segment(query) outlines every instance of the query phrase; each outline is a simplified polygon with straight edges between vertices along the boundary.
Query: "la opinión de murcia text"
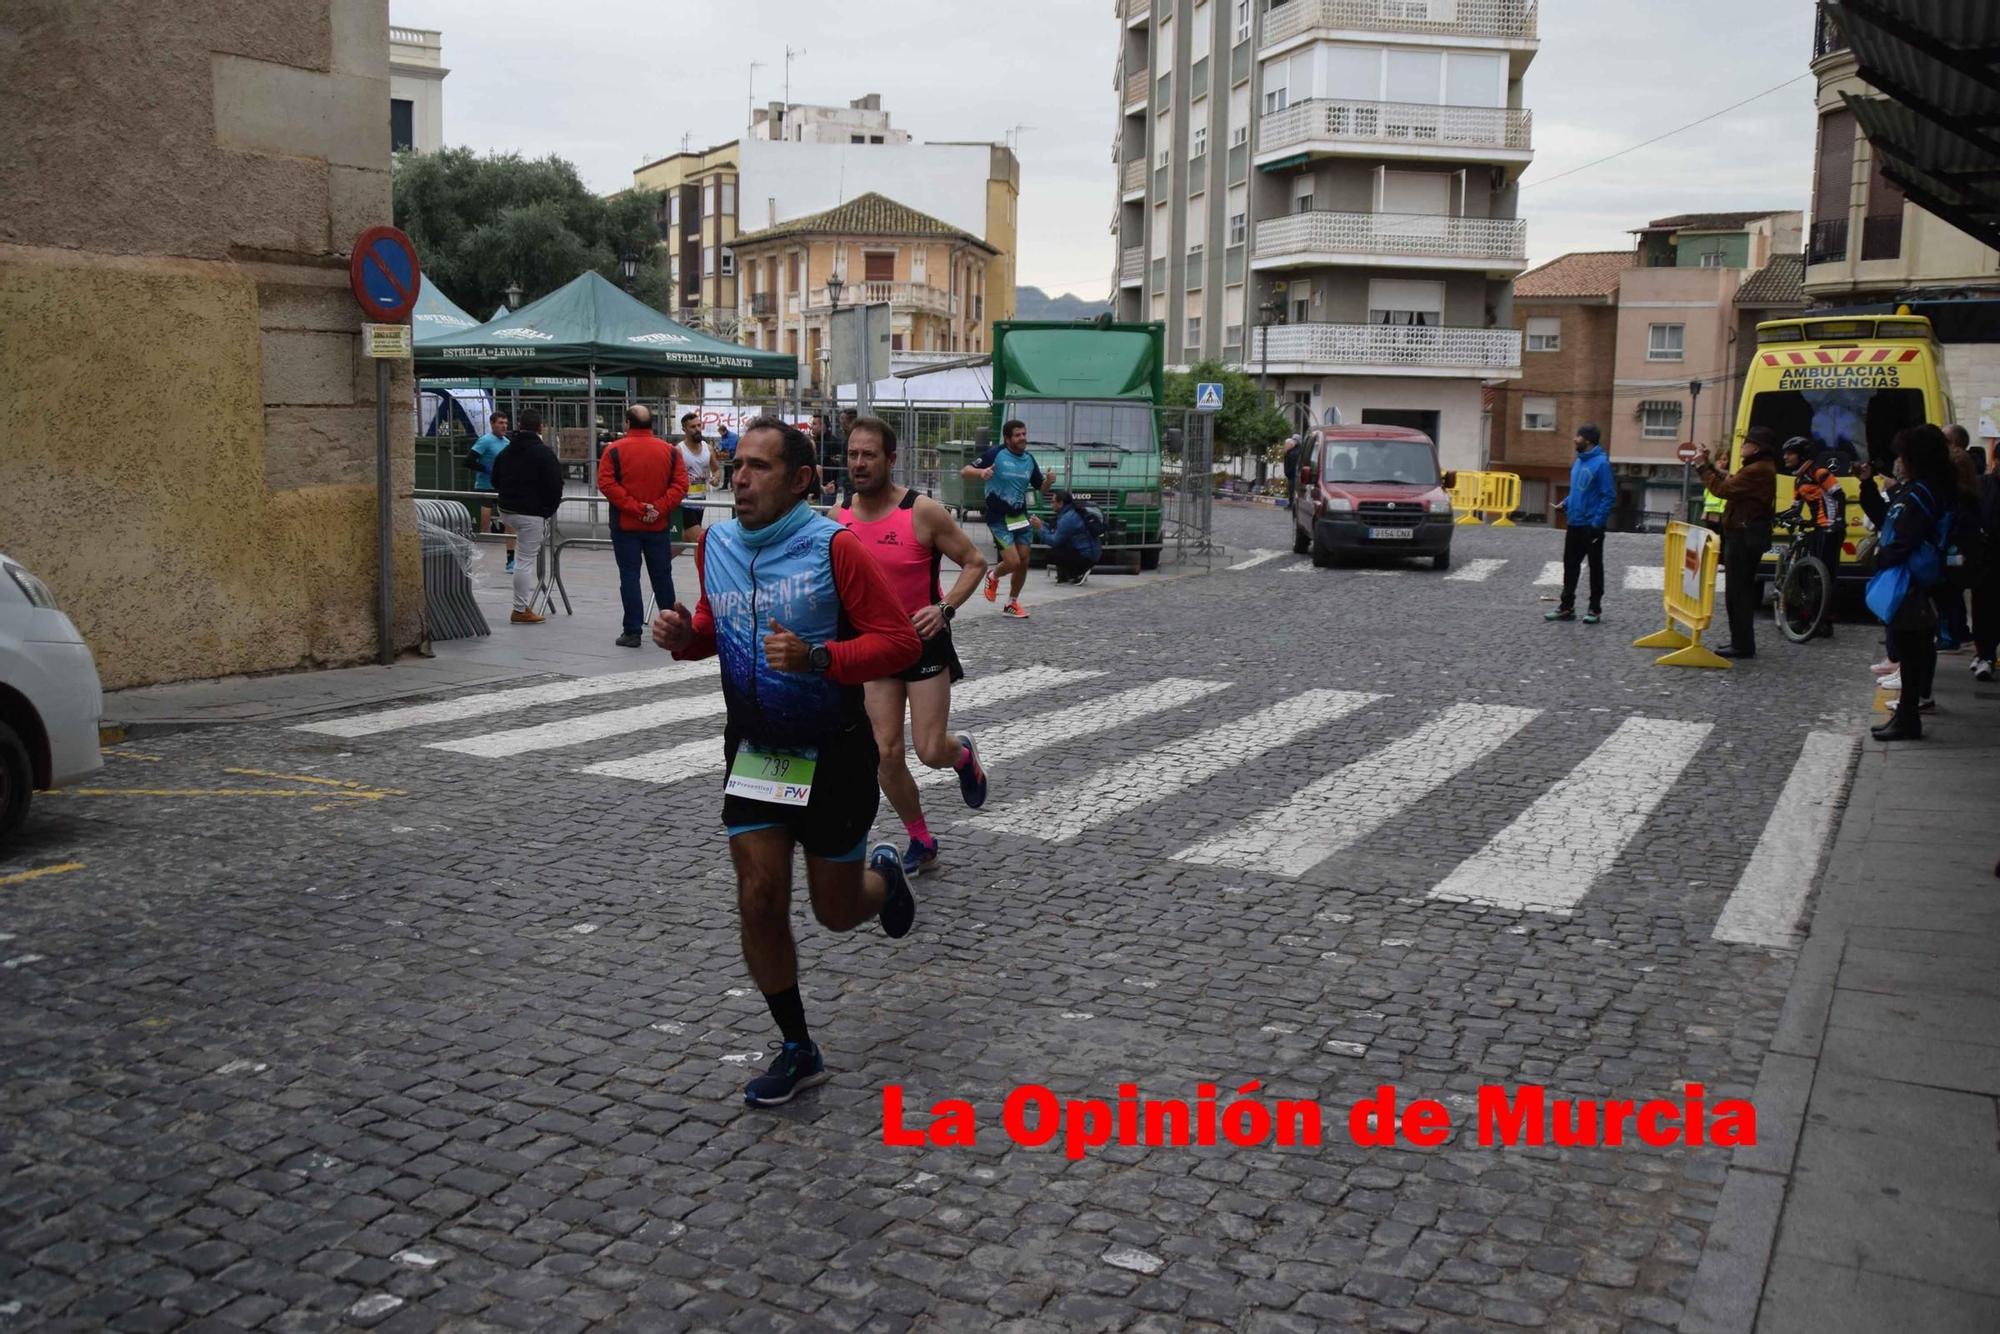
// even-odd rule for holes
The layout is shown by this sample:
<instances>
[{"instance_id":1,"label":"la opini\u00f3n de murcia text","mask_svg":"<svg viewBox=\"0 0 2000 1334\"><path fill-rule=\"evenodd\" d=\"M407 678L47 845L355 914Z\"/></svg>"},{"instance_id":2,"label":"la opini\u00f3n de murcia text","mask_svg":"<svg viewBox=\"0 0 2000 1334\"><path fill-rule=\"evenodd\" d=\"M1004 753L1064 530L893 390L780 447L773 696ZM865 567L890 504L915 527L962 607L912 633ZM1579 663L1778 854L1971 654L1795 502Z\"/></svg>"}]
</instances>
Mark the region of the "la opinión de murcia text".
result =
<instances>
[{"instance_id":1,"label":"la opini\u00f3n de murcia text","mask_svg":"<svg viewBox=\"0 0 2000 1334\"><path fill-rule=\"evenodd\" d=\"M1461 1128L1444 1102L1429 1098L1405 1098L1390 1084L1344 1108L1328 1108L1313 1099L1259 1098L1259 1080L1228 1090L1200 1083L1192 1100L1141 1096L1135 1084L1120 1084L1115 1099L1064 1097L1037 1083L1017 1086L1002 1104L998 1127L1011 1142L1030 1149L1059 1144L1066 1157L1080 1159L1102 1146L1317 1148L1332 1134L1360 1146L1432 1148L1446 1144ZM1482 1147L1755 1145L1757 1111L1745 1098L1708 1100L1703 1085L1689 1083L1679 1098L1605 1099L1552 1097L1541 1085L1483 1085L1475 1093L1470 1124L1474 1142ZM981 1130L971 1101L945 1097L924 1110L906 1109L901 1085L883 1088L883 1143L890 1147L974 1147Z\"/></svg>"}]
</instances>

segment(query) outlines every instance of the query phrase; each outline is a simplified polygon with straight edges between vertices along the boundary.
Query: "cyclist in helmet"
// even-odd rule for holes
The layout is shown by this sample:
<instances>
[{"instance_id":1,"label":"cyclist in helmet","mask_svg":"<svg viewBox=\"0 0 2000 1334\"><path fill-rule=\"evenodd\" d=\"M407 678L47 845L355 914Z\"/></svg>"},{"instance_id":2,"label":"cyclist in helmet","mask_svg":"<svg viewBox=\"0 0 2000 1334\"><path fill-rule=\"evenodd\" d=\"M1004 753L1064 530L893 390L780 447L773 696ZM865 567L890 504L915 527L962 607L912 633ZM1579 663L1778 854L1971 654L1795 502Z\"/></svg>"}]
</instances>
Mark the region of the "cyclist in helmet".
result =
<instances>
[{"instance_id":1,"label":"cyclist in helmet","mask_svg":"<svg viewBox=\"0 0 2000 1334\"><path fill-rule=\"evenodd\" d=\"M1845 531L1845 494L1830 458L1824 461L1815 458L1812 441L1802 436L1794 436L1784 442L1782 449L1784 466L1795 478L1795 509L1812 531L1811 552L1821 560L1832 577L1838 577ZM1819 633L1823 637L1832 636L1831 625L1824 625Z\"/></svg>"}]
</instances>

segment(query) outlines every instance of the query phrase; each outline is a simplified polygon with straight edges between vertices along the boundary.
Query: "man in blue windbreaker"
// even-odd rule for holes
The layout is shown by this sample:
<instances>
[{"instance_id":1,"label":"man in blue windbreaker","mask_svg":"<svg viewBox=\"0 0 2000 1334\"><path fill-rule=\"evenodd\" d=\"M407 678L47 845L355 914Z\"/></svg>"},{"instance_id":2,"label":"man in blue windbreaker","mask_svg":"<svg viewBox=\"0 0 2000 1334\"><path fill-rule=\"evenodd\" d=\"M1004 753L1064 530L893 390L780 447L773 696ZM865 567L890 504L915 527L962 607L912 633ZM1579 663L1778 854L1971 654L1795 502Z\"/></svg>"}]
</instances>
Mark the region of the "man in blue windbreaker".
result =
<instances>
[{"instance_id":1,"label":"man in blue windbreaker","mask_svg":"<svg viewBox=\"0 0 2000 1334\"><path fill-rule=\"evenodd\" d=\"M1584 561L1589 560L1590 596L1584 622L1592 625L1600 621L1604 588L1604 538L1616 498L1616 487L1608 456L1601 446L1599 428L1592 423L1579 427L1573 441L1577 457L1573 463L1569 494L1557 504L1566 511L1567 525L1563 557L1564 575L1559 606L1544 617L1550 621L1575 621L1575 597Z\"/></svg>"}]
</instances>

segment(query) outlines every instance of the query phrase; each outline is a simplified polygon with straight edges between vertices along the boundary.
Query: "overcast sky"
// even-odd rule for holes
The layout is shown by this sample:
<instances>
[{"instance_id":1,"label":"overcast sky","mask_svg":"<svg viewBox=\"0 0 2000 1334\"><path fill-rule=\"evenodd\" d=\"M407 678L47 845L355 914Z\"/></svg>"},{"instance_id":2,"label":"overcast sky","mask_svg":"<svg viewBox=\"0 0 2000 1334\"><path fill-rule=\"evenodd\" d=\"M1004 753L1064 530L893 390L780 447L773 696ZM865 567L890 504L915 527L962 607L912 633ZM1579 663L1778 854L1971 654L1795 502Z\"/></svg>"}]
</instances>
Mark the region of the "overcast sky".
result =
<instances>
[{"instance_id":1,"label":"overcast sky","mask_svg":"<svg viewBox=\"0 0 2000 1334\"><path fill-rule=\"evenodd\" d=\"M878 91L895 124L921 140L1002 140L1015 133L1022 166L1020 282L1102 300L1113 268L1111 139L1119 114L1111 84L1119 35L1110 0L899 0L729 0L390 0L393 22L443 31L446 141L452 145L569 158L598 191L628 187L633 167L679 150L686 135L697 149L738 137L747 121L752 60L758 102L780 99L790 45L792 101L835 105ZM1814 84L1808 73L1813 5L1796 0L1541 0L1541 46L1525 81L1537 152L1520 196L1532 260L1629 245L1628 229L1672 212L1806 207L1811 176ZM1545 179L1655 136L1790 79L1790 86L1669 140L1539 187Z\"/></svg>"}]
</instances>

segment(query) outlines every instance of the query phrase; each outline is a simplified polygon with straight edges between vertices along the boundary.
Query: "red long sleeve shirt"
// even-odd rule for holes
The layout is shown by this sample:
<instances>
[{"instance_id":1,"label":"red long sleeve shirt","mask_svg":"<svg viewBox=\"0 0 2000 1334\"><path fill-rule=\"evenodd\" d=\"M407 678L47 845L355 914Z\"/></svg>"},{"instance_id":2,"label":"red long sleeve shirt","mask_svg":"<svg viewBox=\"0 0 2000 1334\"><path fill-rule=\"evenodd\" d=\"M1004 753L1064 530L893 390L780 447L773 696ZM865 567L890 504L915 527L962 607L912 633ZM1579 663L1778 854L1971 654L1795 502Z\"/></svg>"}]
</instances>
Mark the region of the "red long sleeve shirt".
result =
<instances>
[{"instance_id":1,"label":"red long sleeve shirt","mask_svg":"<svg viewBox=\"0 0 2000 1334\"><path fill-rule=\"evenodd\" d=\"M832 664L826 676L837 684L855 686L892 675L913 665L921 654L922 643L907 615L903 613L887 581L858 538L844 530L832 537L828 550L833 576L850 635L829 644ZM692 614L693 638L688 646L672 655L678 660L699 660L716 653L716 624L705 586L705 562L708 531L705 527L696 545L695 560L703 591Z\"/></svg>"},{"instance_id":2,"label":"red long sleeve shirt","mask_svg":"<svg viewBox=\"0 0 2000 1334\"><path fill-rule=\"evenodd\" d=\"M617 526L626 531L665 532L688 490L688 473L677 446L648 432L631 432L610 444L599 461L598 488L612 504ZM647 503L654 505L658 515L651 523L641 518Z\"/></svg>"}]
</instances>

